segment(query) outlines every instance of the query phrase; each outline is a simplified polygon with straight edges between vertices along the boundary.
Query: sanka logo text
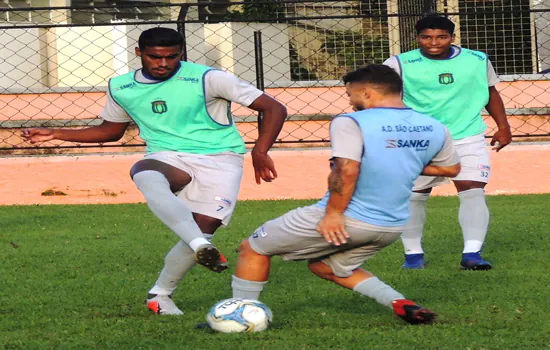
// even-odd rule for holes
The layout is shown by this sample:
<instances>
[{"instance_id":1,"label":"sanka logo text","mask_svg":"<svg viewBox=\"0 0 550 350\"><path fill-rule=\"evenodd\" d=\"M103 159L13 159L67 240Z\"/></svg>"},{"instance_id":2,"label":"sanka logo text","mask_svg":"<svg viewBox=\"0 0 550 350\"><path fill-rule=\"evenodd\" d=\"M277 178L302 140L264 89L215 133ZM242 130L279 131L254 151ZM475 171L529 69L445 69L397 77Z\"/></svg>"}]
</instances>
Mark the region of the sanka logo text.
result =
<instances>
[{"instance_id":1,"label":"sanka logo text","mask_svg":"<svg viewBox=\"0 0 550 350\"><path fill-rule=\"evenodd\" d=\"M422 62L424 60L420 57L415 59L410 59L402 63L407 64Z\"/></svg>"},{"instance_id":2,"label":"sanka logo text","mask_svg":"<svg viewBox=\"0 0 550 350\"><path fill-rule=\"evenodd\" d=\"M116 91L119 91L124 89L129 88L136 86L136 83L134 82L120 86L117 89L116 87Z\"/></svg>"},{"instance_id":3,"label":"sanka logo text","mask_svg":"<svg viewBox=\"0 0 550 350\"><path fill-rule=\"evenodd\" d=\"M185 82L198 83L199 81L199 79L198 78L188 77L178 77L178 80L185 81Z\"/></svg>"},{"instance_id":4,"label":"sanka logo text","mask_svg":"<svg viewBox=\"0 0 550 350\"><path fill-rule=\"evenodd\" d=\"M400 140L386 140L386 148L410 148L425 149L429 146L430 142L429 140L404 140L398 139Z\"/></svg>"}]
</instances>

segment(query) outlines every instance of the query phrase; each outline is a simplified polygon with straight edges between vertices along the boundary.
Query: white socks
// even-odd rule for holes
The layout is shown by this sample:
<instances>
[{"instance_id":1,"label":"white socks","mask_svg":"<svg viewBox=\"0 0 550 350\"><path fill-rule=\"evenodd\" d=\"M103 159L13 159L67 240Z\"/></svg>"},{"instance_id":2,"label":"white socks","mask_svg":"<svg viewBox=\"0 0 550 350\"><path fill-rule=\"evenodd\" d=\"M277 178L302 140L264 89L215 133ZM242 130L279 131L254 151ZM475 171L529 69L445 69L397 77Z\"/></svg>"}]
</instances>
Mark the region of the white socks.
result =
<instances>
[{"instance_id":1,"label":"white socks","mask_svg":"<svg viewBox=\"0 0 550 350\"><path fill-rule=\"evenodd\" d=\"M176 288L178 284L185 275L189 271L195 266L195 254L193 250L191 250L187 244L180 240L170 251L165 258L165 264L158 278L154 287L149 292L150 294L163 295L171 295Z\"/></svg>"},{"instance_id":2,"label":"white socks","mask_svg":"<svg viewBox=\"0 0 550 350\"><path fill-rule=\"evenodd\" d=\"M138 173L132 178L138 189L142 192L151 211L165 224L183 240L186 244L190 245L194 251L201 245L209 243L194 220L191 212L181 200L171 192L169 182L163 174L157 171L147 170Z\"/></svg>"},{"instance_id":3,"label":"white socks","mask_svg":"<svg viewBox=\"0 0 550 350\"><path fill-rule=\"evenodd\" d=\"M259 297L267 281L260 282L256 281L252 281L241 279L233 275L232 280L233 298L242 298L246 299L259 300Z\"/></svg>"},{"instance_id":4,"label":"white socks","mask_svg":"<svg viewBox=\"0 0 550 350\"><path fill-rule=\"evenodd\" d=\"M165 264L153 288L149 292L150 294L163 295L171 295L181 280L195 265L195 254L193 250L182 241L180 240L165 257ZM213 235L209 234L204 234L205 238L209 241L212 239Z\"/></svg>"},{"instance_id":5,"label":"white socks","mask_svg":"<svg viewBox=\"0 0 550 350\"><path fill-rule=\"evenodd\" d=\"M464 248L463 253L471 253L480 251L484 242L487 233L490 217L489 210L486 203L484 189L477 188L458 193L460 201L459 214L459 221L464 237Z\"/></svg>"},{"instance_id":6,"label":"white socks","mask_svg":"<svg viewBox=\"0 0 550 350\"><path fill-rule=\"evenodd\" d=\"M410 198L410 217L405 227L401 237L404 246L405 254L419 254L423 253L422 244L421 244L425 221L426 221L426 207L430 194L428 193L419 193L413 192Z\"/></svg>"},{"instance_id":7,"label":"white socks","mask_svg":"<svg viewBox=\"0 0 550 350\"><path fill-rule=\"evenodd\" d=\"M388 307L392 308L392 301L402 299L406 299L402 294L398 292L388 285L381 281L376 277L371 277L356 285L353 290L365 296L375 299L379 303Z\"/></svg>"},{"instance_id":8,"label":"white socks","mask_svg":"<svg viewBox=\"0 0 550 350\"><path fill-rule=\"evenodd\" d=\"M464 248L463 253L470 253L480 251L483 245L488 228L490 215L485 199L485 189L477 188L458 193L460 203L458 220L462 230L464 238ZM416 254L423 253L421 243L425 220L426 220L426 204L430 194L426 194L413 192L410 201L410 217L409 221L406 225L402 236L402 240L406 254Z\"/></svg>"}]
</instances>

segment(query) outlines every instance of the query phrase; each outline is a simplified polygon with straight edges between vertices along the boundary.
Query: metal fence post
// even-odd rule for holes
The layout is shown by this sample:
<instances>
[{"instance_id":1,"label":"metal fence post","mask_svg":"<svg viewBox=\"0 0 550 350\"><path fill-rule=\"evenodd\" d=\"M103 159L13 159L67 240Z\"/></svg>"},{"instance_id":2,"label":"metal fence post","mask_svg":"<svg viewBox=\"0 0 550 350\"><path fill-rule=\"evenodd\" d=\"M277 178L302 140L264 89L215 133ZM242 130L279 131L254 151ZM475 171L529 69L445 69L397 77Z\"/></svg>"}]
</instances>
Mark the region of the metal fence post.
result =
<instances>
[{"instance_id":1,"label":"metal fence post","mask_svg":"<svg viewBox=\"0 0 550 350\"><path fill-rule=\"evenodd\" d=\"M255 59L256 81L257 88L263 92L265 88L264 83L263 56L262 45L262 40L261 31L254 31L254 43ZM263 114L260 112L258 112L257 125L258 123L258 130L260 133L262 126L262 122Z\"/></svg>"},{"instance_id":2,"label":"metal fence post","mask_svg":"<svg viewBox=\"0 0 550 350\"><path fill-rule=\"evenodd\" d=\"M180 10L178 15L177 24L177 31L182 35L183 39L183 45L182 49L183 53L182 58L183 61L187 61L188 57L187 56L187 46L186 37L185 22L189 7L189 4L183 4L180 6Z\"/></svg>"}]
</instances>

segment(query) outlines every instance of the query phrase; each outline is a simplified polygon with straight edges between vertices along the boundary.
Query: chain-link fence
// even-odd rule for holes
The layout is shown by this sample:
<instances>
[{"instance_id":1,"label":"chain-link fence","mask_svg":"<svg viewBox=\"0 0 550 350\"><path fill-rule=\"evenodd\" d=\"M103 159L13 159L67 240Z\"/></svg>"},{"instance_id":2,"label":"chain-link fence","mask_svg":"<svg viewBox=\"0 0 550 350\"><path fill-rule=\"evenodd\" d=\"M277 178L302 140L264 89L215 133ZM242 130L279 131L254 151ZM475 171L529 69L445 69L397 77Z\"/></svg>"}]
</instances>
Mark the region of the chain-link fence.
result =
<instances>
[{"instance_id":1,"label":"chain-link fence","mask_svg":"<svg viewBox=\"0 0 550 350\"><path fill-rule=\"evenodd\" d=\"M76 148L94 147L98 150L132 150L144 146L134 125L119 142L100 144L77 144L69 142L49 142L36 147L25 143L19 136L21 128L38 126L57 127L81 127L99 124L109 78L141 67L134 51L140 32L155 25L176 28L185 38L185 59L226 70L261 88L287 106L289 116L277 144L318 145L329 141L328 125L333 116L350 110L340 77L347 72L368 63L380 63L390 56L415 48L414 23L426 12L446 13L457 25L455 42L462 46L487 52L502 81L497 87L503 97L515 138L550 138L550 0L378 0L344 1L253 0L234 2L201 0L180 4L134 1L94 1L72 0L67 7L50 7L54 0L5 0L0 6L0 149L5 154L74 152ZM246 143L252 143L257 136L257 117L254 111L234 105L232 111ZM492 118L486 116L490 136L494 129Z\"/></svg>"}]
</instances>

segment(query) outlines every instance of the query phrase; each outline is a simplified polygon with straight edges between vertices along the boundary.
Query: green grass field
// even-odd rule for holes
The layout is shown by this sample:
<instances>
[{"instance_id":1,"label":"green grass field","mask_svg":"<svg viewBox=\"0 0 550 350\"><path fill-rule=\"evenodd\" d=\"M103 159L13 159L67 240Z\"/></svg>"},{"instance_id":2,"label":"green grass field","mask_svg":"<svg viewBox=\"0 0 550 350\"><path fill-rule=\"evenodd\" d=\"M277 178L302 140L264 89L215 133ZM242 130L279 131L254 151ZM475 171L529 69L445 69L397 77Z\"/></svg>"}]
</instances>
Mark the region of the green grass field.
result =
<instances>
[{"instance_id":1,"label":"green grass field","mask_svg":"<svg viewBox=\"0 0 550 350\"><path fill-rule=\"evenodd\" d=\"M286 349L541 349L550 347L550 278L547 271L550 266L550 195L488 197L492 220L484 254L496 267L491 271L461 271L458 266L462 247L462 239L457 220L457 197L431 199L424 242L428 265L425 270L402 271L402 244L397 242L369 261L368 269L410 298L439 313L438 322L430 326L411 326L394 317L390 310L369 299L317 278L308 271L304 262L286 262L274 257L270 282L261 297L274 311L274 324L267 331L256 334L223 334L195 328L215 302L231 296L231 270L219 275L198 267L189 274L174 294L175 301L186 313L181 317L159 317L150 313L143 303L162 266L164 256L178 239L149 212L145 205L18 206L0 207L0 272L2 277L0 299L0 349L9 349ZM215 241L233 264L237 255L234 251L240 241L262 223L295 207L312 203L307 201L251 201L239 203L231 225L219 231Z\"/></svg>"}]
</instances>

